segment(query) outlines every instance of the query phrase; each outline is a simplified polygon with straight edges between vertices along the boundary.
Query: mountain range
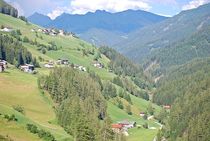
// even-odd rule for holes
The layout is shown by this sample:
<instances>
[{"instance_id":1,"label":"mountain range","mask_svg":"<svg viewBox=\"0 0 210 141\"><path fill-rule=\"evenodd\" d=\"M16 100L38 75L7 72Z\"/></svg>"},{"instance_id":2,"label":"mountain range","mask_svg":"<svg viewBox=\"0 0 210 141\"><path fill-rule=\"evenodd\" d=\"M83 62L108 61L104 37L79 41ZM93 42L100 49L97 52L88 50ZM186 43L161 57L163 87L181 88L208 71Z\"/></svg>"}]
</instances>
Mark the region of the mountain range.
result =
<instances>
[{"instance_id":1,"label":"mountain range","mask_svg":"<svg viewBox=\"0 0 210 141\"><path fill-rule=\"evenodd\" d=\"M92 13L93 12L88 12L88 13L84 15L80 15L76 14L75 15L64 13L53 20L51 20L46 16L38 13L34 13L32 16L28 17L28 20L33 23L47 27L53 27L61 29L64 29L68 31L74 32L78 34L82 33L94 28L106 30L111 31L115 31L127 33L151 24L159 22L167 18L162 16L161 16L151 13L139 10L127 10L122 12L114 13L110 13L106 11L102 10L97 10L96 12Z\"/></svg>"},{"instance_id":2,"label":"mountain range","mask_svg":"<svg viewBox=\"0 0 210 141\"><path fill-rule=\"evenodd\" d=\"M32 15L28 18L29 21L35 24L45 27L53 27L66 30L67 31L76 33L78 36L84 40L89 42L97 46L105 45L108 46L112 46L118 43L125 38L126 38L127 34L136 30L152 24L157 23L166 19L168 18L166 17L165 17L144 11L140 10L128 10L121 12L116 13L112 13L102 10L98 10L95 12L88 12L87 14L81 15L75 14L75 15L64 13L56 18L57 19L52 20L47 16L37 13L37 12Z\"/></svg>"},{"instance_id":3,"label":"mountain range","mask_svg":"<svg viewBox=\"0 0 210 141\"><path fill-rule=\"evenodd\" d=\"M138 60L136 61L140 62L151 53L156 52L153 50L157 50L161 48L170 47L174 46L177 43L188 38L194 34L201 31L203 29L210 25L210 4L206 4L206 5L201 6L198 8L186 11L184 11L177 15L173 17L159 23L149 26L143 28L134 32L130 33L124 41L122 41L118 44L115 45L120 52L126 55L131 57L134 60Z\"/></svg>"}]
</instances>

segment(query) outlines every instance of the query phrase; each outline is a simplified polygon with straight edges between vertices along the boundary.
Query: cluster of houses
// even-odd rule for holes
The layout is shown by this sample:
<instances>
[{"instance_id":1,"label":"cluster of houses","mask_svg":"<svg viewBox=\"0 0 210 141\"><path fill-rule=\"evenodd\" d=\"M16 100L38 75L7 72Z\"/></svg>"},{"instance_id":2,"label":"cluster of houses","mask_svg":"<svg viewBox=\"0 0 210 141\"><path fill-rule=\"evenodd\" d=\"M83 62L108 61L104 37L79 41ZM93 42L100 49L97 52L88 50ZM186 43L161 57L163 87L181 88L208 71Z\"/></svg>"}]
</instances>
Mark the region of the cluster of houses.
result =
<instances>
[{"instance_id":1,"label":"cluster of houses","mask_svg":"<svg viewBox=\"0 0 210 141\"><path fill-rule=\"evenodd\" d=\"M154 119L154 115L150 115L152 116L147 116L149 117L146 116L147 120L153 120ZM140 112L139 116L140 114L140 117L144 118L145 116L146 115L148 115L144 112Z\"/></svg>"},{"instance_id":2,"label":"cluster of houses","mask_svg":"<svg viewBox=\"0 0 210 141\"><path fill-rule=\"evenodd\" d=\"M94 61L93 64L93 66L100 69L104 68L104 65L101 63L97 61Z\"/></svg>"},{"instance_id":3,"label":"cluster of houses","mask_svg":"<svg viewBox=\"0 0 210 141\"><path fill-rule=\"evenodd\" d=\"M7 61L3 60L0 60L0 72L4 72L7 67Z\"/></svg>"},{"instance_id":4,"label":"cluster of houses","mask_svg":"<svg viewBox=\"0 0 210 141\"><path fill-rule=\"evenodd\" d=\"M34 65L28 64L24 64L26 65L21 65L20 68L21 71L28 73L34 73L35 68ZM4 72L8 67L7 65L8 65L7 61L3 60L0 60L0 72Z\"/></svg>"},{"instance_id":5,"label":"cluster of houses","mask_svg":"<svg viewBox=\"0 0 210 141\"><path fill-rule=\"evenodd\" d=\"M69 60L67 59L58 59L58 60L54 62L55 61L50 60L50 61L47 62L49 63L44 64L44 67L50 69L55 67L55 65L69 65Z\"/></svg>"},{"instance_id":6,"label":"cluster of houses","mask_svg":"<svg viewBox=\"0 0 210 141\"><path fill-rule=\"evenodd\" d=\"M50 69L55 67L55 65L63 65L67 66L72 67L75 69L79 69L78 70L86 72L87 71L86 67L80 65L74 64L73 65L71 64L70 63L68 59L58 59L58 60L54 62L55 61L50 61L44 65L44 67Z\"/></svg>"},{"instance_id":7,"label":"cluster of houses","mask_svg":"<svg viewBox=\"0 0 210 141\"><path fill-rule=\"evenodd\" d=\"M121 121L117 123L113 124L112 125L112 130L117 133L122 133L126 135L127 137L128 135L128 129L136 127L136 123L137 122L133 121L123 120L125 121Z\"/></svg>"},{"instance_id":8,"label":"cluster of houses","mask_svg":"<svg viewBox=\"0 0 210 141\"><path fill-rule=\"evenodd\" d=\"M59 35L62 36L74 36L74 34L73 33L65 32L64 30L60 30L53 28L42 29L38 28L40 29L35 30L37 29L31 29L31 32L41 32L48 35L55 36Z\"/></svg>"},{"instance_id":9,"label":"cluster of houses","mask_svg":"<svg viewBox=\"0 0 210 141\"><path fill-rule=\"evenodd\" d=\"M49 69L53 68L57 65L63 65L67 66L72 67L75 69L79 69L78 70L86 72L87 71L86 67L82 66L83 65L71 64L68 59L59 59L56 61L52 61L52 60L47 63L44 64L44 67ZM95 61L97 62L93 62L93 65L98 68L104 68L104 65L102 63Z\"/></svg>"}]
</instances>

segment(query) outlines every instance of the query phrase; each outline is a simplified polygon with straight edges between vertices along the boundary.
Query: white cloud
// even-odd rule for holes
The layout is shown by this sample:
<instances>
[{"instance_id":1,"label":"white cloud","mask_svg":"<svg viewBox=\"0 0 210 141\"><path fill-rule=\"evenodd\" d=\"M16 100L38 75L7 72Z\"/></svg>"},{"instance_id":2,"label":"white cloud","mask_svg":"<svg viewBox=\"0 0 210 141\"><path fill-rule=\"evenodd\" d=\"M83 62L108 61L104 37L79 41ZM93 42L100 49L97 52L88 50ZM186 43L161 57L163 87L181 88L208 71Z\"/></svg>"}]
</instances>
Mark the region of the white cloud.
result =
<instances>
[{"instance_id":1,"label":"white cloud","mask_svg":"<svg viewBox=\"0 0 210 141\"><path fill-rule=\"evenodd\" d=\"M65 12L65 8L57 8L57 9L52 11L52 12L47 14L47 16L48 16L52 19L54 19L59 16L63 13Z\"/></svg>"},{"instance_id":2,"label":"white cloud","mask_svg":"<svg viewBox=\"0 0 210 141\"><path fill-rule=\"evenodd\" d=\"M60 7L54 10L50 13L48 15L51 19L55 19L58 16L65 12L73 14L84 14L88 12L94 12L97 10L105 10L111 12L120 12L129 9L136 9L134 10L140 9L148 11L151 8L148 3L145 2L143 2L147 0L71 0L69 6L64 7Z\"/></svg>"},{"instance_id":3,"label":"white cloud","mask_svg":"<svg viewBox=\"0 0 210 141\"><path fill-rule=\"evenodd\" d=\"M129 9L133 9L138 10L136 9L148 10L151 8L147 3L141 0L87 0L72 0L70 4L70 9L71 13L76 14L84 14L88 12L93 12L97 10L105 10L111 12L118 12L123 11Z\"/></svg>"},{"instance_id":4,"label":"white cloud","mask_svg":"<svg viewBox=\"0 0 210 141\"><path fill-rule=\"evenodd\" d=\"M182 10L187 10L196 8L204 4L206 4L210 2L210 0L194 0L190 1L186 6L185 4L182 8Z\"/></svg>"}]
</instances>

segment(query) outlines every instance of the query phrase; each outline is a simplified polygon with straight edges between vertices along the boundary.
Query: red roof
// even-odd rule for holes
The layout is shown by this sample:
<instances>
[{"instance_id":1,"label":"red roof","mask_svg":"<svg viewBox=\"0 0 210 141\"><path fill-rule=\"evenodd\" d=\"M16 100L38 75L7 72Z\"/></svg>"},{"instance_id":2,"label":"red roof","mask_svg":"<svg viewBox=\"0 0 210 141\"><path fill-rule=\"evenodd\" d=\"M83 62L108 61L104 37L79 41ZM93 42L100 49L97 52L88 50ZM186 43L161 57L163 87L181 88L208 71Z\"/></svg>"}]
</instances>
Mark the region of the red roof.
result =
<instances>
[{"instance_id":1,"label":"red roof","mask_svg":"<svg viewBox=\"0 0 210 141\"><path fill-rule=\"evenodd\" d=\"M112 124L112 128L121 129L123 128L123 124Z\"/></svg>"}]
</instances>

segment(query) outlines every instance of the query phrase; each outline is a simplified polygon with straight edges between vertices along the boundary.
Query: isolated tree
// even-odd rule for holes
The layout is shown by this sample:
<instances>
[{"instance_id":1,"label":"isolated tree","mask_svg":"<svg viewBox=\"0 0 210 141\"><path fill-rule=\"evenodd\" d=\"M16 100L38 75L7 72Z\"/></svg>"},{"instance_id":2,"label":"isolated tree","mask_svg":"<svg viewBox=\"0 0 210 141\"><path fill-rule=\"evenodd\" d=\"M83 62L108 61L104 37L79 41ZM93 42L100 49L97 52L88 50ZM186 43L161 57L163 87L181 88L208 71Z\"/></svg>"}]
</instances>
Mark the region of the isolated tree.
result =
<instances>
[{"instance_id":1,"label":"isolated tree","mask_svg":"<svg viewBox=\"0 0 210 141\"><path fill-rule=\"evenodd\" d=\"M131 107L132 106L128 105L127 104L126 109L127 114L132 115Z\"/></svg>"},{"instance_id":2,"label":"isolated tree","mask_svg":"<svg viewBox=\"0 0 210 141\"><path fill-rule=\"evenodd\" d=\"M153 115L154 113L154 111L151 101L148 105L147 110L150 115Z\"/></svg>"}]
</instances>

